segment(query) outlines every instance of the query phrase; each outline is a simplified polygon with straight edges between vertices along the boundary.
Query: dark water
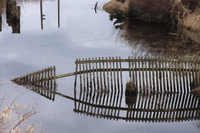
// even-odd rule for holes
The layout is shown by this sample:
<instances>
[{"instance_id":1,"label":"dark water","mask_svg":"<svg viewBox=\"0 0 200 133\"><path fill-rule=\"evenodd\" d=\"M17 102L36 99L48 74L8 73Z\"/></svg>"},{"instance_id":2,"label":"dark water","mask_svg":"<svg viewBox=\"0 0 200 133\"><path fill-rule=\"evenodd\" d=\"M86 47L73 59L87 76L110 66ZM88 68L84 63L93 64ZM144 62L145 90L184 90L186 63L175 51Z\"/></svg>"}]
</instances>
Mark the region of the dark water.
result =
<instances>
[{"instance_id":1,"label":"dark water","mask_svg":"<svg viewBox=\"0 0 200 133\"><path fill-rule=\"evenodd\" d=\"M98 133L102 132L147 133L165 133L169 132L192 133L196 133L200 131L199 124L199 99L190 95L177 94L171 95L156 95L143 97L138 95L137 99L144 99L138 101L135 106L145 111L134 115L142 118L137 120L131 119L129 120L125 119L127 115L127 109L132 108L125 104L125 98L124 93L116 94L95 94L87 95L78 91L76 95L78 99L90 103L88 105L78 101L74 103L74 76L57 79L57 94L51 94L55 98L53 101L46 98L33 91L30 91L25 87L14 84L9 80L53 65L56 65L56 74L61 74L75 71L75 66L74 61L78 58L105 57L114 57L119 56L123 58L130 56L142 56L146 55L161 56L166 56L170 55L179 56L198 56L200 50L199 43L200 41L198 33L191 33L185 30L179 30L163 26L155 25L147 25L138 21L128 20L124 22L113 25L116 20L110 21L109 15L101 9L104 3L109 2L106 0L101 0L98 4L99 8L96 14L93 8L96 1L92 0L80 1L76 0L72 1L68 1L60 0L60 8L58 8L58 0L39 2L38 1L16 2L20 9L20 20L19 24L14 24L13 29L7 21L5 13L2 13L2 30L0 33L0 61L0 76L1 98L7 92L7 100L10 101L15 97L25 92L26 93L16 100L17 102L29 105L35 105L39 106L39 113L36 114L29 120L33 123L41 120L41 128L53 133L74 132L81 133L90 132ZM172 116L167 120L159 120L162 116L158 113L152 113L158 120L144 119L149 117L145 109L149 104L149 100L158 104L158 106L153 104L151 109L156 110L162 103L166 107L171 106L179 108L195 108L195 111L190 111L184 115L180 114L175 110L165 110L164 115ZM95 106L96 112L90 110L93 106L89 106L97 103L89 101L91 98L111 101L111 102L100 103L107 106L114 104L121 108L113 109L99 108ZM126 82L130 79L126 73L122 80ZM42 13L45 20L41 21L41 3L42 5ZM179 101L189 101L182 104L178 106ZM161 103L157 98L158 97L166 102ZM173 101L170 99L175 99L173 104L168 104ZM180 119L183 115L186 119ZM120 117L115 117L118 113ZM193 115L197 114L198 118ZM159 108L163 110L167 108ZM104 111L106 115L102 115Z\"/></svg>"}]
</instances>

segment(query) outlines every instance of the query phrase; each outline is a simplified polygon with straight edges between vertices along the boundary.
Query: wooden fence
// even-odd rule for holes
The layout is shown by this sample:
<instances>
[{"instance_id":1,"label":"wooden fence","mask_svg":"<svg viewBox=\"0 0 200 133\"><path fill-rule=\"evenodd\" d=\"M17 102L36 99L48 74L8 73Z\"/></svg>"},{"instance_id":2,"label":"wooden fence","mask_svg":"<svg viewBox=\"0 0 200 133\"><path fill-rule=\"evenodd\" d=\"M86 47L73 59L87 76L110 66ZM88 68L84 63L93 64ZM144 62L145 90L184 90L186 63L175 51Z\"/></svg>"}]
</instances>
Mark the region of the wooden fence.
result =
<instances>
[{"instance_id":1,"label":"wooden fence","mask_svg":"<svg viewBox=\"0 0 200 133\"><path fill-rule=\"evenodd\" d=\"M35 86L55 88L56 84L56 73L55 66L53 66L46 68L29 74L28 74L11 80L21 85L35 85Z\"/></svg>"},{"instance_id":2,"label":"wooden fence","mask_svg":"<svg viewBox=\"0 0 200 133\"><path fill-rule=\"evenodd\" d=\"M200 86L200 58L178 58L172 57L174 58L148 57L130 57L127 59L122 59L119 57L114 58L113 56L108 58L77 59L75 63L76 64L75 77L75 90L77 84L80 84L80 90L86 90L91 91L96 90L103 91L107 90L112 91L123 91L123 78L127 78L123 76L125 71L129 72L130 81L134 82L139 92L176 92L185 93L189 92L196 87Z\"/></svg>"},{"instance_id":3,"label":"wooden fence","mask_svg":"<svg viewBox=\"0 0 200 133\"><path fill-rule=\"evenodd\" d=\"M122 71L121 60L123 60L119 57L116 58L112 57L113 58L109 57L110 58L103 58L81 59L77 59L75 63L76 63L76 72L77 74L75 76L75 90L76 88L76 84L80 84L80 90L89 91L97 91L101 92L114 91L123 91L122 76ZM79 79L78 77L79 75Z\"/></svg>"},{"instance_id":4,"label":"wooden fence","mask_svg":"<svg viewBox=\"0 0 200 133\"><path fill-rule=\"evenodd\" d=\"M127 81L126 72L128 72L128 81L132 81L136 85L138 92L143 92L147 93L151 92L160 93L169 93L173 92L186 93L190 92L193 89L200 86L200 58L186 58L166 57L168 58L160 57L130 57L127 59L122 59L119 57L107 57L103 58L97 58L77 59L75 62L76 65L75 72L59 75L56 76L55 66L46 68L39 71L35 72L11 80L19 84L29 84L39 86L47 87L51 84L56 86L56 79L58 78L70 76L75 75L74 89L84 91L94 91L105 92L109 91L116 92L123 92L124 88L123 87L124 79L126 79Z\"/></svg>"}]
</instances>

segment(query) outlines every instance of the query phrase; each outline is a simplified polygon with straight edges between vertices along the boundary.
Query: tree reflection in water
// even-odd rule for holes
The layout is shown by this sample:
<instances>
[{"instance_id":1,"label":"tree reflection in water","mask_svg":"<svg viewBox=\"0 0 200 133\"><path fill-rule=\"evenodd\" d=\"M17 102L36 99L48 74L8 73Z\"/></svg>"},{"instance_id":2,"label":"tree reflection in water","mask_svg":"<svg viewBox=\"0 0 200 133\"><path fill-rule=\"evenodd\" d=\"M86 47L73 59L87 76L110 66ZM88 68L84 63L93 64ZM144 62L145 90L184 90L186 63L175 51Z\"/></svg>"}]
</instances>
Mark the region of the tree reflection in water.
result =
<instances>
[{"instance_id":1,"label":"tree reflection in water","mask_svg":"<svg viewBox=\"0 0 200 133\"><path fill-rule=\"evenodd\" d=\"M129 47L133 49L136 47L141 47L139 48L147 53L146 55L161 56L199 56L200 54L200 33L198 32L191 32L187 29L179 28L178 29L168 25L159 24L151 23L147 23L133 19L129 18L117 18L114 23L115 27L120 30L118 34L121 39L127 43ZM111 18L112 21L115 18Z\"/></svg>"},{"instance_id":2,"label":"tree reflection in water","mask_svg":"<svg viewBox=\"0 0 200 133\"><path fill-rule=\"evenodd\" d=\"M12 27L12 33L20 33L20 13L21 15L20 10L20 6L17 5L17 1L15 0L9 0L5 1L6 0L0 2L0 8L1 22L0 22L2 26L2 15L5 11L6 18L6 22L8 23L8 25ZM2 30L1 28L0 31Z\"/></svg>"}]
</instances>

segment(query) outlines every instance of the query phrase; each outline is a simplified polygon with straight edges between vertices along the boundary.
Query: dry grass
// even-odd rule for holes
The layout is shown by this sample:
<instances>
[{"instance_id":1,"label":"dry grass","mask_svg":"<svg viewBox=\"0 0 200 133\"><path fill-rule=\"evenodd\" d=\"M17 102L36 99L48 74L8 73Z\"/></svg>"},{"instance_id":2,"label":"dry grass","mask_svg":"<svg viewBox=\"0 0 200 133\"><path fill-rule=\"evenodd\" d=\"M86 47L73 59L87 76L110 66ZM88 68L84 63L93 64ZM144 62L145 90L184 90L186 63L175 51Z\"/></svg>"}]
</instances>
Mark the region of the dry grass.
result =
<instances>
[{"instance_id":1,"label":"dry grass","mask_svg":"<svg viewBox=\"0 0 200 133\"><path fill-rule=\"evenodd\" d=\"M1 99L0 100L0 107L2 107L0 111L0 133L34 133L38 132L37 129L38 125L39 127L40 122L38 122L34 125L30 126L30 124L28 124L28 119L32 116L37 113L36 108L36 107L31 106L27 106L23 104L17 103L16 102L17 98L21 96L21 95L17 97L10 103L3 107L2 108L3 103L5 100L6 95L3 95L5 96ZM42 132L41 130L40 132Z\"/></svg>"},{"instance_id":2,"label":"dry grass","mask_svg":"<svg viewBox=\"0 0 200 133\"><path fill-rule=\"evenodd\" d=\"M197 9L192 13L186 17L184 19L183 17L182 23L179 24L182 25L186 27L188 29L193 29L197 31L200 31L200 9L199 8Z\"/></svg>"},{"instance_id":3,"label":"dry grass","mask_svg":"<svg viewBox=\"0 0 200 133\"><path fill-rule=\"evenodd\" d=\"M115 0L111 0L111 1L107 3L104 5L103 9L111 14L114 13L122 12L127 15L135 17L137 19L144 20L150 22L154 21L158 22L160 21L164 22L164 21L168 22L170 18L170 12L172 8L172 4L175 0L137 0L127 0L123 3ZM163 6L164 5L166 6Z\"/></svg>"},{"instance_id":4,"label":"dry grass","mask_svg":"<svg viewBox=\"0 0 200 133\"><path fill-rule=\"evenodd\" d=\"M104 6L104 10L108 12L112 15L114 13L118 13L122 14L122 13L129 17L134 17L134 19L142 20L146 22L150 22L163 23L172 25L176 25L189 28L191 29L200 30L200 23L199 25L200 19L200 0L126 0L122 2L119 2L119 0L111 0L111 1L105 4Z\"/></svg>"},{"instance_id":5,"label":"dry grass","mask_svg":"<svg viewBox=\"0 0 200 133\"><path fill-rule=\"evenodd\" d=\"M126 8L125 4L122 3L115 0L111 0L110 2L106 3L103 7L103 9L107 12L112 14L115 13L125 13L125 11L127 7Z\"/></svg>"},{"instance_id":6,"label":"dry grass","mask_svg":"<svg viewBox=\"0 0 200 133\"><path fill-rule=\"evenodd\" d=\"M170 16L171 6L174 0L127 0L129 1L129 5L130 15L135 17L135 18L149 22L164 22L168 23L170 19Z\"/></svg>"},{"instance_id":7,"label":"dry grass","mask_svg":"<svg viewBox=\"0 0 200 133\"><path fill-rule=\"evenodd\" d=\"M177 23L179 18L182 18L186 16L190 11L190 10L186 8L186 7L181 1L177 0L126 0L125 4L115 1L116 0L112 0L106 4L105 3L105 7L108 3L111 11L114 7L118 7L114 10L118 9L122 10L121 9L120 7L127 8L129 9L123 9L124 12L133 17L136 19L143 20L147 22L151 22L168 23L173 24ZM110 5L113 4L113 7Z\"/></svg>"}]
</instances>

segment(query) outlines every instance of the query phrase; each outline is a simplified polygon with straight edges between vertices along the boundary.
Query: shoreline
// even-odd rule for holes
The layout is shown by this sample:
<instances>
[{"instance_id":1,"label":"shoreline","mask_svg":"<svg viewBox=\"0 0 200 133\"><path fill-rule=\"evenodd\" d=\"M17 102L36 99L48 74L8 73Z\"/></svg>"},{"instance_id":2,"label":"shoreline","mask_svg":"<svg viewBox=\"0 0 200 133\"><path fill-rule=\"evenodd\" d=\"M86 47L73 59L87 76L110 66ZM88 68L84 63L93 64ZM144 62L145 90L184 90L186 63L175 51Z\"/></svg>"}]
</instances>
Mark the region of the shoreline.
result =
<instances>
[{"instance_id":1,"label":"shoreline","mask_svg":"<svg viewBox=\"0 0 200 133\"><path fill-rule=\"evenodd\" d=\"M197 6L200 4L200 0L197 0L197 4L192 4L191 0L162 0L164 1L154 0L149 1L147 0L110 0L110 1L105 4L104 3L103 9L107 12L109 13L111 18L117 18L132 17L135 19L141 20L148 23L159 23L166 24L178 27L179 28L185 28L192 31L200 31L200 6Z\"/></svg>"}]
</instances>

